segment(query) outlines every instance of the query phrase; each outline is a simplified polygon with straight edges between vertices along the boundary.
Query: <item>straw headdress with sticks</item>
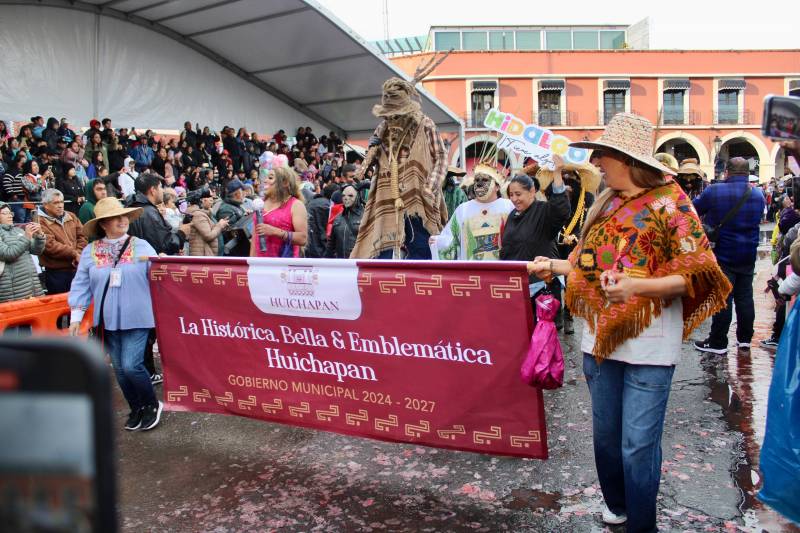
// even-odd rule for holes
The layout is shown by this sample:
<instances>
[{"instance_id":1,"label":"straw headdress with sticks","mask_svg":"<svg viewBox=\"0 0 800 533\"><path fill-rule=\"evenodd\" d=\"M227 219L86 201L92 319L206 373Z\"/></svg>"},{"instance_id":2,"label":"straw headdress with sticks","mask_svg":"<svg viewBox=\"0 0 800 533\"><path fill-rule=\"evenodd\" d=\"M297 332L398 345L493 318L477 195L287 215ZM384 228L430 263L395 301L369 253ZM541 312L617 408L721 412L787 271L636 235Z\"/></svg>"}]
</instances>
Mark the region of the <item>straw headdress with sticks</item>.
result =
<instances>
[{"instance_id":1,"label":"straw headdress with sticks","mask_svg":"<svg viewBox=\"0 0 800 533\"><path fill-rule=\"evenodd\" d=\"M396 77L392 77L384 82L382 89L381 104L374 106L372 112L377 117L387 117L421 112L420 97L415 86L434 70L452 51L452 49L437 59L438 51L429 60L417 67L413 79L409 81Z\"/></svg>"}]
</instances>

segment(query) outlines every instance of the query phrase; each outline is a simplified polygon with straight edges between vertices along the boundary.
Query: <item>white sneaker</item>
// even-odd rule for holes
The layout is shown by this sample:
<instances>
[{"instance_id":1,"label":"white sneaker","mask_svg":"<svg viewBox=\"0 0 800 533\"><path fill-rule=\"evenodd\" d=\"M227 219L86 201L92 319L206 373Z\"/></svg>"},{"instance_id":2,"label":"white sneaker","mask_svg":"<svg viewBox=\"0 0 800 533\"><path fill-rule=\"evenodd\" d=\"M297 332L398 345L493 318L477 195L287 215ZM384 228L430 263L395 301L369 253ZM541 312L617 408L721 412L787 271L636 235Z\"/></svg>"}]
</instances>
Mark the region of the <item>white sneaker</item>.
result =
<instances>
[{"instance_id":1,"label":"white sneaker","mask_svg":"<svg viewBox=\"0 0 800 533\"><path fill-rule=\"evenodd\" d=\"M617 525L625 523L627 520L627 514L622 514L618 515L614 513L610 510L606 504L604 503L602 513L602 519L603 523L610 525Z\"/></svg>"}]
</instances>

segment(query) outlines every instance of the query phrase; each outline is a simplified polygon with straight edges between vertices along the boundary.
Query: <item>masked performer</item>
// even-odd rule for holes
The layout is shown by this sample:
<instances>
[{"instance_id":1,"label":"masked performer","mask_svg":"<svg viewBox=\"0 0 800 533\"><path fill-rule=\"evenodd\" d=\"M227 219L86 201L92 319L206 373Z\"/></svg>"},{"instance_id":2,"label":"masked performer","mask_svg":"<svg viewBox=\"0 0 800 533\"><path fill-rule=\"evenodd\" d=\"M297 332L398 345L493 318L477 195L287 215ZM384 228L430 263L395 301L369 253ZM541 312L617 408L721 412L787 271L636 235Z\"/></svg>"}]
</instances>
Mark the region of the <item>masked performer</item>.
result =
<instances>
[{"instance_id":1,"label":"masked performer","mask_svg":"<svg viewBox=\"0 0 800 533\"><path fill-rule=\"evenodd\" d=\"M473 183L475 198L457 207L441 235L430 237L430 243L438 252L439 259L457 260L499 260L501 238L508 216L515 206L507 199L498 197L498 191L501 181L499 174L494 168L484 165L477 165L474 172Z\"/></svg>"},{"instance_id":2,"label":"masked performer","mask_svg":"<svg viewBox=\"0 0 800 533\"><path fill-rule=\"evenodd\" d=\"M428 241L430 236L440 233L442 226L441 209L443 205L442 184L447 169L446 150L433 121L422 113L418 94L413 85L423 77L419 72L411 82L398 78L392 78L383 83L381 104L373 107L373 115L383 119L370 140L370 146L361 172L375 164L375 171L357 240L350 258L411 259L432 259ZM431 71L430 62L426 70Z\"/></svg>"}]
</instances>

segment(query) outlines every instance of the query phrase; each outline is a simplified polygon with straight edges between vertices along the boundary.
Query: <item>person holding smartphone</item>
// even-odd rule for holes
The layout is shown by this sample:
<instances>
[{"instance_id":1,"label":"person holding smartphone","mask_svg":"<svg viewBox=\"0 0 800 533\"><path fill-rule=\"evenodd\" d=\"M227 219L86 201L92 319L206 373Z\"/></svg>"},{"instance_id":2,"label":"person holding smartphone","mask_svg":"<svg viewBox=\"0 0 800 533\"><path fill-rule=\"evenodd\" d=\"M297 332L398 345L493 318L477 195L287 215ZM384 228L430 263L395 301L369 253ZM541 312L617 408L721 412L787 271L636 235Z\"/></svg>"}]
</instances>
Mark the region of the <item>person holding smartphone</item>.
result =
<instances>
[{"instance_id":1,"label":"person holding smartphone","mask_svg":"<svg viewBox=\"0 0 800 533\"><path fill-rule=\"evenodd\" d=\"M152 429L158 425L163 407L155 395L150 375L144 364L145 351L150 331L155 326L148 277L149 257L157 255L156 250L145 240L128 234L130 222L140 217L143 211L142 207L126 208L113 196L98 201L95 207L95 217L83 226L84 235L93 241L83 249L71 287L68 301L71 309L69 334L77 335L86 309L94 302L93 326L98 327L112 361L117 381L131 409L124 428L131 431Z\"/></svg>"},{"instance_id":2,"label":"person holding smartphone","mask_svg":"<svg viewBox=\"0 0 800 533\"><path fill-rule=\"evenodd\" d=\"M15 226L13 222L14 216L10 206L4 202L0 202L0 303L42 296L43 291L32 260L30 254L39 255L44 251L46 238L38 223L29 223L23 228Z\"/></svg>"}]
</instances>

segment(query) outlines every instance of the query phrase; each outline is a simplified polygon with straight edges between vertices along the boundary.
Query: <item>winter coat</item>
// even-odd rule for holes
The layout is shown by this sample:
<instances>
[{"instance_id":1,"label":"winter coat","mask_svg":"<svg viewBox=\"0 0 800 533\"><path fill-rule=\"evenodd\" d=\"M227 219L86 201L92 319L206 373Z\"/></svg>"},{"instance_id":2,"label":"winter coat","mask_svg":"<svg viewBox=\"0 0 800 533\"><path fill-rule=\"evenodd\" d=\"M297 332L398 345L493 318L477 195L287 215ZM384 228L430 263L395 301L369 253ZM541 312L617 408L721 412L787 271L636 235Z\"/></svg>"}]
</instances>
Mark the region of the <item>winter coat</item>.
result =
<instances>
[{"instance_id":1,"label":"winter coat","mask_svg":"<svg viewBox=\"0 0 800 533\"><path fill-rule=\"evenodd\" d=\"M3 271L0 275L0 303L5 302L24 299L44 295L32 260L31 254L39 255L45 248L45 237L27 238L23 229L10 225L0 225L0 259L5 265Z\"/></svg>"},{"instance_id":2,"label":"winter coat","mask_svg":"<svg viewBox=\"0 0 800 533\"><path fill-rule=\"evenodd\" d=\"M82 147L76 152L70 149L71 148L66 148L63 153L62 157L62 161L76 167L80 165L80 161L85 158L85 151Z\"/></svg>"},{"instance_id":3,"label":"winter coat","mask_svg":"<svg viewBox=\"0 0 800 533\"><path fill-rule=\"evenodd\" d=\"M90 143L88 143L85 148L85 159L90 163L92 163L92 159L94 152L101 152L103 155L103 165L108 168L109 161L108 156L108 151L107 146L104 142L99 146L94 146Z\"/></svg>"},{"instance_id":4,"label":"winter coat","mask_svg":"<svg viewBox=\"0 0 800 533\"><path fill-rule=\"evenodd\" d=\"M330 200L322 195L317 195L307 203L308 221L308 242L305 249L306 257L313 258L319 258L324 257L327 243L326 230L330 207Z\"/></svg>"},{"instance_id":5,"label":"winter coat","mask_svg":"<svg viewBox=\"0 0 800 533\"><path fill-rule=\"evenodd\" d=\"M121 146L120 148L116 150L108 149L108 155L109 159L106 163L108 169L110 173L119 172L123 168L125 159L129 156Z\"/></svg>"},{"instance_id":6,"label":"winter coat","mask_svg":"<svg viewBox=\"0 0 800 533\"><path fill-rule=\"evenodd\" d=\"M182 249L187 237L179 230L175 231L165 220L155 205L150 202L146 196L141 193L136 193L125 207L143 207L143 213L139 218L131 222L127 233L145 240L155 249L158 254L164 253L168 255L175 255Z\"/></svg>"},{"instance_id":7,"label":"winter coat","mask_svg":"<svg viewBox=\"0 0 800 533\"><path fill-rule=\"evenodd\" d=\"M189 255L194 256L215 256L219 255L219 237L222 231L222 227L211 215L209 211L203 209L198 206L191 206L186 212L192 215L192 220L191 224L192 228L188 238L190 245L190 250Z\"/></svg>"},{"instance_id":8,"label":"winter coat","mask_svg":"<svg viewBox=\"0 0 800 533\"><path fill-rule=\"evenodd\" d=\"M350 208L345 210L334 219L331 233L328 239L325 255L326 258L340 258L345 259L349 258L355 244L364 210L363 206L357 203Z\"/></svg>"},{"instance_id":9,"label":"winter coat","mask_svg":"<svg viewBox=\"0 0 800 533\"><path fill-rule=\"evenodd\" d=\"M142 171L151 166L154 156L154 150L145 144L140 144L130 150L129 154L135 161L137 171Z\"/></svg>"},{"instance_id":10,"label":"winter coat","mask_svg":"<svg viewBox=\"0 0 800 533\"><path fill-rule=\"evenodd\" d=\"M43 232L46 236L45 250L40 255L40 265L49 270L76 270L72 262L76 260L75 253L79 257L83 249L87 244L87 240L82 231L82 225L77 216L67 211L63 215L60 220L47 214L41 207L38 211L40 224Z\"/></svg>"},{"instance_id":11,"label":"winter coat","mask_svg":"<svg viewBox=\"0 0 800 533\"><path fill-rule=\"evenodd\" d=\"M65 205L65 209L75 214L77 214L80 208L78 202L78 198L83 196L83 187L76 177L71 179L66 177L64 177L56 181L56 188L62 192L64 196Z\"/></svg>"},{"instance_id":12,"label":"winter coat","mask_svg":"<svg viewBox=\"0 0 800 533\"><path fill-rule=\"evenodd\" d=\"M57 129L47 128L43 131L42 139L46 141L49 149L53 150L57 150L57 143L60 138L58 134Z\"/></svg>"},{"instance_id":13,"label":"winter coat","mask_svg":"<svg viewBox=\"0 0 800 533\"><path fill-rule=\"evenodd\" d=\"M79 210L78 217L81 223L84 224L95 217L94 212L94 208L97 201L93 188L95 180L89 180L84 187L84 194L86 200Z\"/></svg>"},{"instance_id":14,"label":"winter coat","mask_svg":"<svg viewBox=\"0 0 800 533\"><path fill-rule=\"evenodd\" d=\"M247 231L241 230L231 231L230 227L234 225L246 215L241 203L229 198L221 203L216 213L216 219L221 220L226 217L229 221L229 230L224 232L225 245L229 248L225 255L239 257L245 257L249 255L250 241L250 236ZM236 239L235 243L230 242Z\"/></svg>"}]
</instances>

